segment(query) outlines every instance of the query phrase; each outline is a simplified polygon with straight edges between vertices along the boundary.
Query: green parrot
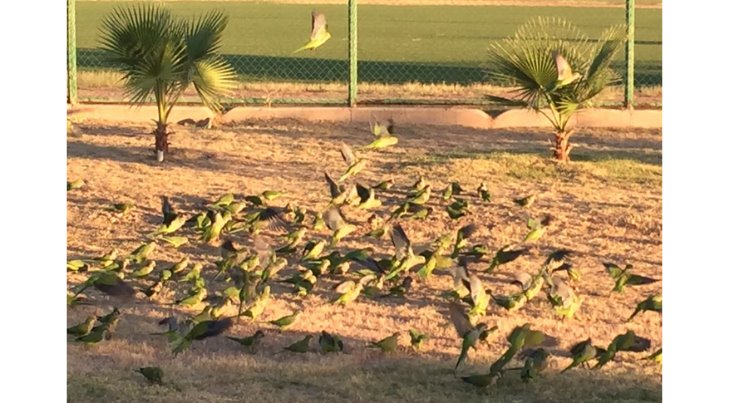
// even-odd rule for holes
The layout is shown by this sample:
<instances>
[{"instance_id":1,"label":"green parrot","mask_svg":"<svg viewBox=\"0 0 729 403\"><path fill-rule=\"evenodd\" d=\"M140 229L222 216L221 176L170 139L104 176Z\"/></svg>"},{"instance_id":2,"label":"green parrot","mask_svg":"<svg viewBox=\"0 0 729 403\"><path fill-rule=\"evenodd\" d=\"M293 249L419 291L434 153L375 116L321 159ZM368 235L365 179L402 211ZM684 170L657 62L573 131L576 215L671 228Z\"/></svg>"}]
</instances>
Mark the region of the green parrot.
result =
<instances>
[{"instance_id":1,"label":"green parrot","mask_svg":"<svg viewBox=\"0 0 729 403\"><path fill-rule=\"evenodd\" d=\"M345 237L353 232L358 228L355 225L348 223L342 215L340 209L337 207L332 207L323 212L322 217L327 227L333 232L331 244L330 246L334 246Z\"/></svg>"},{"instance_id":2,"label":"green parrot","mask_svg":"<svg viewBox=\"0 0 729 403\"><path fill-rule=\"evenodd\" d=\"M578 296L570 286L565 283L562 279L558 277L548 278L548 284L550 287L548 293L548 298L559 318L572 318L581 305L584 300L583 296Z\"/></svg>"},{"instance_id":3,"label":"green parrot","mask_svg":"<svg viewBox=\"0 0 729 403\"><path fill-rule=\"evenodd\" d=\"M419 176L418 180L414 183L412 187L414 191L419 191L423 189L428 183L428 182L423 176Z\"/></svg>"},{"instance_id":4,"label":"green parrot","mask_svg":"<svg viewBox=\"0 0 729 403\"><path fill-rule=\"evenodd\" d=\"M328 30L328 26L325 15L314 10L312 13L312 17L310 39L308 43L293 52L296 53L306 50L313 50L321 46L331 38L331 34Z\"/></svg>"},{"instance_id":5,"label":"green parrot","mask_svg":"<svg viewBox=\"0 0 729 403\"><path fill-rule=\"evenodd\" d=\"M506 245L497 251L489 266L485 271L489 273L493 272L496 268L500 266L514 261L520 257L527 253L527 249L513 249L509 250L510 245Z\"/></svg>"},{"instance_id":6,"label":"green parrot","mask_svg":"<svg viewBox=\"0 0 729 403\"><path fill-rule=\"evenodd\" d=\"M356 283L352 280L348 280L341 283L334 289L340 295L332 301L334 304L343 306L355 300L360 294L364 286L361 281Z\"/></svg>"},{"instance_id":7,"label":"green parrot","mask_svg":"<svg viewBox=\"0 0 729 403\"><path fill-rule=\"evenodd\" d=\"M476 349L478 342L487 341L488 336L498 329L497 325L489 329L485 323L480 323L473 327L471 320L466 313L463 307L457 303L451 302L449 305L450 318L456 329L457 333L462 339L461 352L454 369L454 373L462 363L467 359L467 355L470 349Z\"/></svg>"},{"instance_id":8,"label":"green parrot","mask_svg":"<svg viewBox=\"0 0 729 403\"><path fill-rule=\"evenodd\" d=\"M388 119L387 125L380 123L376 116L372 115L371 114L371 118L369 122L371 132L376 139L382 136L387 136L392 134L394 130L394 122L392 118Z\"/></svg>"},{"instance_id":9,"label":"green parrot","mask_svg":"<svg viewBox=\"0 0 729 403\"><path fill-rule=\"evenodd\" d=\"M482 283L476 274L474 273L469 274L466 265L467 259L461 258L459 263L463 268L465 273L469 279L461 278L461 282L469 292L470 300L466 301L472 306L467 312L468 318L475 319L485 315L491 296L485 290Z\"/></svg>"},{"instance_id":10,"label":"green parrot","mask_svg":"<svg viewBox=\"0 0 729 403\"><path fill-rule=\"evenodd\" d=\"M548 216L540 220L529 219L527 225L529 231L523 240L525 242L535 241L539 239L543 236L546 231L547 227L551 222L551 218L552 217Z\"/></svg>"},{"instance_id":11,"label":"green parrot","mask_svg":"<svg viewBox=\"0 0 729 403\"><path fill-rule=\"evenodd\" d=\"M468 212L468 203L461 203L457 201L447 206L446 207L446 211L448 215L452 220L456 220L460 218L465 216Z\"/></svg>"},{"instance_id":12,"label":"green parrot","mask_svg":"<svg viewBox=\"0 0 729 403\"><path fill-rule=\"evenodd\" d=\"M149 236L168 235L173 233L180 229L187 222L187 218L181 215L177 215L168 223L163 223L156 229L152 232L147 235Z\"/></svg>"},{"instance_id":13,"label":"green parrot","mask_svg":"<svg viewBox=\"0 0 729 403\"><path fill-rule=\"evenodd\" d=\"M83 272L88 271L89 265L85 262L83 260L77 259L75 260L71 260L67 261L67 271L79 272Z\"/></svg>"},{"instance_id":14,"label":"green parrot","mask_svg":"<svg viewBox=\"0 0 729 403\"><path fill-rule=\"evenodd\" d=\"M82 336L76 338L75 341L79 341L84 343L88 345L97 343L107 338L108 330L104 327L97 327L86 335Z\"/></svg>"},{"instance_id":15,"label":"green parrot","mask_svg":"<svg viewBox=\"0 0 729 403\"><path fill-rule=\"evenodd\" d=\"M383 295L382 297L403 297L411 289L413 280L412 277L405 277L401 283L390 288L388 294Z\"/></svg>"},{"instance_id":16,"label":"green parrot","mask_svg":"<svg viewBox=\"0 0 729 403\"><path fill-rule=\"evenodd\" d=\"M537 348L539 349L532 350L525 354L526 359L520 375L522 381L526 383L532 380L548 366L548 361L549 353L542 348Z\"/></svg>"},{"instance_id":17,"label":"green parrot","mask_svg":"<svg viewBox=\"0 0 729 403\"><path fill-rule=\"evenodd\" d=\"M89 316L85 321L77 325L67 328L67 334L78 337L81 337L89 334L92 330L96 321L96 316Z\"/></svg>"},{"instance_id":18,"label":"green parrot","mask_svg":"<svg viewBox=\"0 0 729 403\"><path fill-rule=\"evenodd\" d=\"M360 200L356 207L366 210L380 207L382 205L382 201L376 198L374 188L368 188L357 183L356 183L355 187Z\"/></svg>"},{"instance_id":19,"label":"green parrot","mask_svg":"<svg viewBox=\"0 0 729 403\"><path fill-rule=\"evenodd\" d=\"M477 192L481 200L488 203L491 202L491 195L485 183L481 181L481 183L477 189Z\"/></svg>"},{"instance_id":20,"label":"green parrot","mask_svg":"<svg viewBox=\"0 0 729 403\"><path fill-rule=\"evenodd\" d=\"M386 276L385 281L392 279L400 272L408 271L412 267L418 264L424 264L426 260L422 255L415 255L412 248L412 244L401 225L398 223L393 226L391 232L390 230L391 241L395 249L395 259L398 263L394 266Z\"/></svg>"},{"instance_id":21,"label":"green parrot","mask_svg":"<svg viewBox=\"0 0 729 403\"><path fill-rule=\"evenodd\" d=\"M115 203L110 206L107 210L120 213L124 215L136 207L135 204L131 203Z\"/></svg>"},{"instance_id":22,"label":"green parrot","mask_svg":"<svg viewBox=\"0 0 729 403\"><path fill-rule=\"evenodd\" d=\"M641 312L652 311L662 313L662 295L653 295L638 304L634 311L631 315L625 322L632 320L635 316Z\"/></svg>"},{"instance_id":23,"label":"green parrot","mask_svg":"<svg viewBox=\"0 0 729 403\"><path fill-rule=\"evenodd\" d=\"M542 269L545 273L550 274L554 271L562 268L567 263L566 261L567 257L573 253L572 251L565 249L557 249L549 254L542 266ZM567 266L563 269L566 270Z\"/></svg>"},{"instance_id":24,"label":"green parrot","mask_svg":"<svg viewBox=\"0 0 729 403\"><path fill-rule=\"evenodd\" d=\"M92 262L96 262L102 267L108 266L114 263L114 262L118 257L119 252L117 248L112 248L111 250L99 258L91 259Z\"/></svg>"},{"instance_id":25,"label":"green parrot","mask_svg":"<svg viewBox=\"0 0 729 403\"><path fill-rule=\"evenodd\" d=\"M338 184L325 170L324 175L329 188L331 199L331 205L339 205L343 204L347 196L345 192L344 186Z\"/></svg>"},{"instance_id":26,"label":"green parrot","mask_svg":"<svg viewBox=\"0 0 729 403\"><path fill-rule=\"evenodd\" d=\"M381 136L374 140L369 144L363 147L365 149L381 149L398 144L399 140L398 137L388 134L382 134Z\"/></svg>"},{"instance_id":27,"label":"green parrot","mask_svg":"<svg viewBox=\"0 0 729 403\"><path fill-rule=\"evenodd\" d=\"M264 199L268 201L272 201L284 195L285 193L281 191L265 190L267 191L262 192L261 195Z\"/></svg>"},{"instance_id":28,"label":"green parrot","mask_svg":"<svg viewBox=\"0 0 729 403\"><path fill-rule=\"evenodd\" d=\"M178 281L183 282L194 282L201 278L201 272L203 268L203 264L199 262L195 263L189 272ZM180 272L182 271L181 269Z\"/></svg>"},{"instance_id":29,"label":"green parrot","mask_svg":"<svg viewBox=\"0 0 729 403\"><path fill-rule=\"evenodd\" d=\"M621 268L613 263L607 262L603 264L609 274L615 281L615 287L611 290L620 293L623 291L625 286L645 285L654 283L658 281L657 279L632 274L631 272L633 268L632 264L626 264L625 268Z\"/></svg>"},{"instance_id":30,"label":"green parrot","mask_svg":"<svg viewBox=\"0 0 729 403\"><path fill-rule=\"evenodd\" d=\"M169 244L174 248L178 248L183 245L188 243L189 241L187 237L181 236L164 236L159 238L159 240L163 241Z\"/></svg>"},{"instance_id":31,"label":"green parrot","mask_svg":"<svg viewBox=\"0 0 729 403\"><path fill-rule=\"evenodd\" d=\"M463 190L459 182L450 182L444 190L442 194L443 199L447 201L451 199L454 195L459 195L461 194Z\"/></svg>"},{"instance_id":32,"label":"green parrot","mask_svg":"<svg viewBox=\"0 0 729 403\"><path fill-rule=\"evenodd\" d=\"M544 283L544 277L538 274L534 276L528 274L523 272L518 272L514 274L514 278L511 282L520 286L522 290L527 301L529 301L535 297L539 292L541 290Z\"/></svg>"},{"instance_id":33,"label":"green parrot","mask_svg":"<svg viewBox=\"0 0 729 403\"><path fill-rule=\"evenodd\" d=\"M510 311L515 311L521 309L525 305L528 300L524 292L518 293L507 296L495 295L491 294L491 298L494 302L496 304Z\"/></svg>"},{"instance_id":34,"label":"green parrot","mask_svg":"<svg viewBox=\"0 0 729 403\"><path fill-rule=\"evenodd\" d=\"M207 296L208 292L205 286L200 287L195 287L191 289L187 296L183 298L178 300L174 303L175 305L190 306L195 306L201 303Z\"/></svg>"},{"instance_id":35,"label":"green parrot","mask_svg":"<svg viewBox=\"0 0 729 403\"><path fill-rule=\"evenodd\" d=\"M187 338L191 340L201 340L207 338L216 336L228 330L233 325L233 318L229 317L229 318L205 320L198 322L193 326L185 336Z\"/></svg>"},{"instance_id":36,"label":"green parrot","mask_svg":"<svg viewBox=\"0 0 729 403\"><path fill-rule=\"evenodd\" d=\"M307 228L305 227L301 227L291 232L285 236L285 239L289 241L289 245L295 246L299 244L300 244L307 232Z\"/></svg>"},{"instance_id":37,"label":"green parrot","mask_svg":"<svg viewBox=\"0 0 729 403\"><path fill-rule=\"evenodd\" d=\"M221 195L216 201L206 207L210 209L215 209L225 207L229 205L235 201L235 197L234 194L230 193L226 193L226 194Z\"/></svg>"},{"instance_id":38,"label":"green parrot","mask_svg":"<svg viewBox=\"0 0 729 403\"><path fill-rule=\"evenodd\" d=\"M302 261L313 260L318 259L326 246L328 245L328 241L324 239L317 242L312 240L307 243L304 248L303 251Z\"/></svg>"},{"instance_id":39,"label":"green parrot","mask_svg":"<svg viewBox=\"0 0 729 403\"><path fill-rule=\"evenodd\" d=\"M430 276L437 266L438 260L438 255L437 255L431 251L428 250L421 252L421 256L423 256L426 260L422 267L417 272L418 276L423 280L425 280L430 277Z\"/></svg>"},{"instance_id":40,"label":"green parrot","mask_svg":"<svg viewBox=\"0 0 729 403\"><path fill-rule=\"evenodd\" d=\"M157 367L144 367L133 370L143 375L151 384L162 384L163 372L161 368Z\"/></svg>"},{"instance_id":41,"label":"green parrot","mask_svg":"<svg viewBox=\"0 0 729 403\"><path fill-rule=\"evenodd\" d=\"M396 350L398 345L398 339L401 332L397 332L379 341L368 344L368 347L378 348L384 352L391 352Z\"/></svg>"},{"instance_id":42,"label":"green parrot","mask_svg":"<svg viewBox=\"0 0 729 403\"><path fill-rule=\"evenodd\" d=\"M428 184L422 189L412 195L407 201L408 203L413 204L422 205L428 202L430 198L431 192L431 185Z\"/></svg>"},{"instance_id":43,"label":"green parrot","mask_svg":"<svg viewBox=\"0 0 729 403\"><path fill-rule=\"evenodd\" d=\"M128 258L131 263L141 263L146 260L151 253L156 249L157 244L154 240L148 243L144 243L138 247L133 251L131 253Z\"/></svg>"},{"instance_id":44,"label":"green parrot","mask_svg":"<svg viewBox=\"0 0 729 403\"><path fill-rule=\"evenodd\" d=\"M529 195L522 198L517 198L513 199L514 203L522 207L528 208L529 207L534 203L537 197L536 193L531 195Z\"/></svg>"},{"instance_id":45,"label":"green parrot","mask_svg":"<svg viewBox=\"0 0 729 403\"><path fill-rule=\"evenodd\" d=\"M375 189L378 190L388 190L394 184L394 180L390 178L382 181L372 187Z\"/></svg>"},{"instance_id":46,"label":"green parrot","mask_svg":"<svg viewBox=\"0 0 729 403\"><path fill-rule=\"evenodd\" d=\"M580 271L572 266L571 264L567 263L563 265L559 267L561 268L555 269L555 271L559 270L563 270L567 272L568 275L570 280L576 282L580 281L582 275Z\"/></svg>"},{"instance_id":47,"label":"green parrot","mask_svg":"<svg viewBox=\"0 0 729 403\"><path fill-rule=\"evenodd\" d=\"M556 66L558 75L557 80L555 84L555 88L566 86L580 79L583 76L579 73L573 73L572 69L566 59L562 56L558 50L553 50L551 54L553 60Z\"/></svg>"},{"instance_id":48,"label":"green parrot","mask_svg":"<svg viewBox=\"0 0 729 403\"><path fill-rule=\"evenodd\" d=\"M109 323L116 318L121 316L121 312L118 308L114 307L110 313L106 315L102 316L98 316L96 317L97 321L101 323L101 324L105 324Z\"/></svg>"},{"instance_id":49,"label":"green parrot","mask_svg":"<svg viewBox=\"0 0 729 403\"><path fill-rule=\"evenodd\" d=\"M351 148L347 144L342 144L340 151L344 160L348 167L344 174L339 178L339 182L342 182L348 178L356 175L366 167L368 159L364 158L357 158Z\"/></svg>"},{"instance_id":50,"label":"green parrot","mask_svg":"<svg viewBox=\"0 0 729 403\"><path fill-rule=\"evenodd\" d=\"M92 285L100 291L110 296L119 298L123 300L131 300L136 293L136 290L129 285L120 277L116 273L108 271L99 271L93 273L85 283L84 288L87 286Z\"/></svg>"},{"instance_id":51,"label":"green parrot","mask_svg":"<svg viewBox=\"0 0 729 403\"><path fill-rule=\"evenodd\" d=\"M461 378L464 382L480 387L487 387L495 385L497 381L501 378L501 372L490 373L485 374L478 374L462 377Z\"/></svg>"},{"instance_id":52,"label":"green parrot","mask_svg":"<svg viewBox=\"0 0 729 403\"><path fill-rule=\"evenodd\" d=\"M268 322L276 326L281 330L285 330L293 325L301 311L295 311L293 314L284 316L274 320Z\"/></svg>"},{"instance_id":53,"label":"green parrot","mask_svg":"<svg viewBox=\"0 0 729 403\"><path fill-rule=\"evenodd\" d=\"M71 181L67 181L67 191L69 191L79 189L85 186L85 181L82 179L76 179L78 180Z\"/></svg>"},{"instance_id":54,"label":"green parrot","mask_svg":"<svg viewBox=\"0 0 729 403\"><path fill-rule=\"evenodd\" d=\"M177 275L184 271L188 266L190 262L190 260L189 256L185 256L184 258L179 261L169 268L169 270L173 275Z\"/></svg>"},{"instance_id":55,"label":"green parrot","mask_svg":"<svg viewBox=\"0 0 729 403\"><path fill-rule=\"evenodd\" d=\"M631 329L625 333L617 336L616 336L608 346L606 350L599 355L598 362L593 368L594 369L600 368L613 359L618 351L641 352L647 351L651 345L651 341L648 339L637 335Z\"/></svg>"},{"instance_id":56,"label":"green parrot","mask_svg":"<svg viewBox=\"0 0 729 403\"><path fill-rule=\"evenodd\" d=\"M242 346L248 351L254 354L258 346L265 335L262 330L258 330L251 336L240 338L229 336L225 337L229 339L238 343Z\"/></svg>"},{"instance_id":57,"label":"green parrot","mask_svg":"<svg viewBox=\"0 0 729 403\"><path fill-rule=\"evenodd\" d=\"M311 270L307 269L296 273L290 278L281 281L291 284L295 286L295 292L301 296L305 296L309 294L313 288L317 281L317 278Z\"/></svg>"},{"instance_id":58,"label":"green parrot","mask_svg":"<svg viewBox=\"0 0 729 403\"><path fill-rule=\"evenodd\" d=\"M333 335L323 330L319 338L319 345L323 353L335 352L339 352L343 351L343 342L337 335Z\"/></svg>"},{"instance_id":59,"label":"green parrot","mask_svg":"<svg viewBox=\"0 0 729 403\"><path fill-rule=\"evenodd\" d=\"M145 289L142 290L145 295L151 297L161 291L164 286L172 277L172 272L166 269L161 272L159 277L157 281Z\"/></svg>"},{"instance_id":60,"label":"green parrot","mask_svg":"<svg viewBox=\"0 0 729 403\"><path fill-rule=\"evenodd\" d=\"M131 273L131 276L135 278L142 278L147 276L152 273L152 272L156 266L156 261L151 261L151 260Z\"/></svg>"},{"instance_id":61,"label":"green parrot","mask_svg":"<svg viewBox=\"0 0 729 403\"><path fill-rule=\"evenodd\" d=\"M340 296L333 301L334 304L342 305L343 306L355 300L359 295L365 286L376 279L375 275L371 274L361 277L357 283L351 280L340 283L335 290Z\"/></svg>"},{"instance_id":62,"label":"green parrot","mask_svg":"<svg viewBox=\"0 0 729 403\"><path fill-rule=\"evenodd\" d=\"M476 244L478 245L473 245L469 251L463 252L463 255L475 258L476 261L481 260L484 256L488 254L488 249L486 245L480 244Z\"/></svg>"},{"instance_id":63,"label":"green parrot","mask_svg":"<svg viewBox=\"0 0 729 403\"><path fill-rule=\"evenodd\" d=\"M659 364L662 364L662 348L659 348L657 351L646 357L643 359L653 361Z\"/></svg>"},{"instance_id":64,"label":"green parrot","mask_svg":"<svg viewBox=\"0 0 729 403\"><path fill-rule=\"evenodd\" d=\"M80 295L76 295L75 293L67 292L67 306L72 308L78 305L90 305L90 303L86 302L86 298L84 296Z\"/></svg>"},{"instance_id":65,"label":"green parrot","mask_svg":"<svg viewBox=\"0 0 729 403\"><path fill-rule=\"evenodd\" d=\"M221 334L227 330L233 325L233 318L223 318L225 319L211 320L205 320L197 323L183 335L174 333L170 336L171 338L170 346L174 355L176 355L191 345L193 340L202 340L206 338L213 337Z\"/></svg>"},{"instance_id":66,"label":"green parrot","mask_svg":"<svg viewBox=\"0 0 729 403\"><path fill-rule=\"evenodd\" d=\"M225 212L221 214L220 212L216 212L213 217L214 217L211 223L203 232L202 236L202 240L207 243L210 243L219 239L220 236L224 227L232 218L229 212Z\"/></svg>"},{"instance_id":67,"label":"green parrot","mask_svg":"<svg viewBox=\"0 0 729 403\"><path fill-rule=\"evenodd\" d=\"M161 209L163 216L163 225L168 225L174 221L178 216L178 214L170 202L168 196L162 196L162 205Z\"/></svg>"},{"instance_id":68,"label":"green parrot","mask_svg":"<svg viewBox=\"0 0 729 403\"><path fill-rule=\"evenodd\" d=\"M310 342L313 337L312 335L306 335L303 339L292 344L286 347L284 347L284 351L289 351L299 353L305 353L309 352L310 346L309 348Z\"/></svg>"},{"instance_id":69,"label":"green parrot","mask_svg":"<svg viewBox=\"0 0 729 403\"><path fill-rule=\"evenodd\" d=\"M592 344L591 338L588 339L575 344L571 347L569 351L571 355L572 359L572 363L567 367L560 372L563 373L579 365L585 365L591 360L597 357L598 352L596 348Z\"/></svg>"},{"instance_id":70,"label":"green parrot","mask_svg":"<svg viewBox=\"0 0 729 403\"><path fill-rule=\"evenodd\" d=\"M531 324L528 323L514 328L507 338L507 340L510 344L513 347L518 351L522 349L526 349L540 346L553 347L558 345L558 340L554 337L548 335L540 331L531 329Z\"/></svg>"},{"instance_id":71,"label":"green parrot","mask_svg":"<svg viewBox=\"0 0 729 403\"><path fill-rule=\"evenodd\" d=\"M425 341L429 339L428 335L419 331L415 329L410 329L409 332L411 345L414 350L419 350L423 343Z\"/></svg>"},{"instance_id":72,"label":"green parrot","mask_svg":"<svg viewBox=\"0 0 729 403\"><path fill-rule=\"evenodd\" d=\"M452 258L456 258L460 254L461 250L467 246L468 242L468 238L472 236L478 229L478 225L474 224L469 224L458 229L456 233L456 238L452 254L451 255Z\"/></svg>"},{"instance_id":73,"label":"green parrot","mask_svg":"<svg viewBox=\"0 0 729 403\"><path fill-rule=\"evenodd\" d=\"M253 303L249 306L241 314L255 320L259 316L260 316L268 303L270 295L270 286L266 285L263 289L261 293L257 296Z\"/></svg>"}]
</instances>

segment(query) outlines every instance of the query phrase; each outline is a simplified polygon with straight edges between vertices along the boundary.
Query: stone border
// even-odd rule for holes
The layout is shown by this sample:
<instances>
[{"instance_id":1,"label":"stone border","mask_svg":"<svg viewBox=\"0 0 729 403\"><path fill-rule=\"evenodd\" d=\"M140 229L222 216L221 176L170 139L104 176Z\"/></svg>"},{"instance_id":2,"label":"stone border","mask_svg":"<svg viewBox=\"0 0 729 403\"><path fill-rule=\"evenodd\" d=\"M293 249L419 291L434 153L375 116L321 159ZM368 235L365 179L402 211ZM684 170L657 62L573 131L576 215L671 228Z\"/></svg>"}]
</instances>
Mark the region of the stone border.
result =
<instances>
[{"instance_id":1,"label":"stone border","mask_svg":"<svg viewBox=\"0 0 729 403\"><path fill-rule=\"evenodd\" d=\"M482 129L525 127L550 128L550 124L545 117L535 112L521 109L508 110L494 117L480 109L459 107L365 107L356 108L340 107L237 107L224 114L218 122L222 124L240 124L250 120L290 119L313 122L367 123L373 114L380 120L391 118L400 124L454 125ZM662 128L662 110L627 110L605 109L586 109L578 112L571 122L571 126L588 127L639 128ZM143 123L151 123L156 116L155 106L131 107L127 105L93 104L85 104L68 108L68 114L83 119ZM214 116L206 107L177 105L172 112L169 120L175 122L187 118L198 120Z\"/></svg>"}]
</instances>

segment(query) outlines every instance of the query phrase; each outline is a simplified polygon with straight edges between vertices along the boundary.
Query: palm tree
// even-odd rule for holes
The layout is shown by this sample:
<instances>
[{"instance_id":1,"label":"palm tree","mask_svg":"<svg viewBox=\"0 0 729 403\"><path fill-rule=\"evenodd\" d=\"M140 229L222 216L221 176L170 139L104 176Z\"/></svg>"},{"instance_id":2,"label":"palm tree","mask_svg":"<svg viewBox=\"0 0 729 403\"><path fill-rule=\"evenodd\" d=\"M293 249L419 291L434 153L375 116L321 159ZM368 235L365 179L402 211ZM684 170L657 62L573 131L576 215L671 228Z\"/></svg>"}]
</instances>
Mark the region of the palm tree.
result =
<instances>
[{"instance_id":1,"label":"palm tree","mask_svg":"<svg viewBox=\"0 0 729 403\"><path fill-rule=\"evenodd\" d=\"M171 133L168 129L168 119L172 109L183 92L192 84L204 104L218 114L223 109L218 99L234 87L237 77L235 71L218 53L221 43L223 31L227 24L227 17L220 12L211 12L192 21L174 19L169 11L156 5L147 4L125 8L117 8L103 20L100 37L101 47L120 68L124 74L123 83L132 103L138 105L144 103L153 95L158 112L154 134L158 161L162 162L169 145L168 138Z\"/></svg>"},{"instance_id":2,"label":"palm tree","mask_svg":"<svg viewBox=\"0 0 729 403\"><path fill-rule=\"evenodd\" d=\"M572 146L568 141L574 130L566 130L572 116L580 109L589 107L592 100L609 85L616 83L618 78L609 66L624 40L625 28L619 25L608 28L598 40L590 39L572 24L562 19L550 18L536 18L522 25L513 36L492 45L490 56L490 75L515 87L510 98L488 95L488 99L502 105L525 107L543 114L550 122L555 130L554 134L553 157L559 161L568 162Z\"/></svg>"}]
</instances>

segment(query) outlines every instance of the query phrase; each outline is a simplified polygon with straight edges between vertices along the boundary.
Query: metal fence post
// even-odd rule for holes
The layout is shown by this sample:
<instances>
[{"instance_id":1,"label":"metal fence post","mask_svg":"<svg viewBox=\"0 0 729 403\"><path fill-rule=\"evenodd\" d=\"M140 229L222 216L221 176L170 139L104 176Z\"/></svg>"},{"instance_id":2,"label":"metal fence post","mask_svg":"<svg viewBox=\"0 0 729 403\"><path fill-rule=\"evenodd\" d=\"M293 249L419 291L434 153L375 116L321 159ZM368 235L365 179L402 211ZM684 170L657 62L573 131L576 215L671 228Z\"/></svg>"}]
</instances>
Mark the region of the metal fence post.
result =
<instances>
[{"instance_id":1,"label":"metal fence post","mask_svg":"<svg viewBox=\"0 0 729 403\"><path fill-rule=\"evenodd\" d=\"M76 44L76 26L75 22L76 18L75 0L67 0L67 73L68 77L67 82L67 102L74 106L78 102L77 95L77 75Z\"/></svg>"},{"instance_id":2,"label":"metal fence post","mask_svg":"<svg viewBox=\"0 0 729 403\"><path fill-rule=\"evenodd\" d=\"M626 16L627 34L625 51L626 59L626 76L624 100L625 108L632 109L634 104L635 59L635 51L634 47L635 43L635 0L626 0Z\"/></svg>"},{"instance_id":3,"label":"metal fence post","mask_svg":"<svg viewBox=\"0 0 729 403\"><path fill-rule=\"evenodd\" d=\"M349 0L348 7L349 31L349 39L348 43L349 49L349 70L348 93L348 105L352 107L356 106L357 88L357 61L357 49L358 45L357 40L357 0Z\"/></svg>"}]
</instances>

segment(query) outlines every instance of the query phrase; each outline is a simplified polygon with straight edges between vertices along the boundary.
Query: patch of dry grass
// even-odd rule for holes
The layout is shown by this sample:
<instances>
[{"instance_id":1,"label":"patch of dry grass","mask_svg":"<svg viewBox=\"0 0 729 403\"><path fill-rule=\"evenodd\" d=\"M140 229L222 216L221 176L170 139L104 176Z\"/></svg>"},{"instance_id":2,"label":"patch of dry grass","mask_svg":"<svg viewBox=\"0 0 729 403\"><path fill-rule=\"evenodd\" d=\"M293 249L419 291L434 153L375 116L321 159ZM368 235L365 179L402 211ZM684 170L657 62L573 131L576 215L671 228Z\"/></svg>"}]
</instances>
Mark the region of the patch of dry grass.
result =
<instances>
[{"instance_id":1,"label":"patch of dry grass","mask_svg":"<svg viewBox=\"0 0 729 403\"><path fill-rule=\"evenodd\" d=\"M363 296L344 308L329 304L335 279L322 279L309 297L296 297L286 285L274 285L272 301L259 321L240 320L228 333L237 336L250 335L260 328L267 333L257 355L242 353L236 344L220 337L194 343L191 349L173 359L164 338L147 334L161 330L155 323L170 312L171 294L153 302L139 296L124 312L114 338L91 347L68 343L68 401L400 401L465 402L661 401L661 367L639 359L647 354L619 353L617 361L595 371L578 369L559 375L570 360L560 355L574 343L591 336L595 344L606 346L614 336L629 329L653 341L652 352L662 344L661 316L651 313L642 314L629 323L624 323L638 301L661 290L661 283L628 290L622 295L610 294L612 284L601 262L633 263L638 273L661 278L661 131L582 130L575 134L574 164L562 166L545 159L549 133L530 130L475 130L457 127L396 127L400 142L396 147L371 155L370 167L356 178L369 185L387 176L395 180L394 190L381 197L402 200L402 192L423 174L439 193L450 180L458 180L471 193L484 180L493 194L493 204L475 207L472 214L456 222L449 220L435 191L430 203L437 212L425 221L404 221L403 226L418 248L445 232L471 222L483 224L471 243L483 243L493 250L525 236L527 212L513 204L511 198L539 191L538 199L528 212L534 215L552 214L556 218L545 237L534 245L528 255L491 275L481 273L483 282L497 294L515 290L506 280L516 270L535 272L548 252L556 248L574 249L572 263L584 273L575 290L586 299L574 320L561 321L555 316L543 293L521 310L510 314L492 304L484 320L500 328L477 352L471 352L464 374L483 372L507 348L505 337L514 326L527 322L561 340L544 378L525 386L515 375L493 389L480 390L453 377L452 371L460 346L441 294L453 284L448 273L436 273L428 282L417 282L404 299L369 299ZM309 125L293 121L251 122L245 126L206 130L175 127L168 161L161 165L154 163L152 127L85 121L78 124L79 137L68 137L68 179L84 178L88 186L68 193L68 257L99 256L113 247L129 254L160 221L160 196L167 195L181 212L192 212L226 192L255 194L271 188L287 192L275 205L292 203L316 210L326 206L327 192L322 170L338 174L345 168L337 148L342 141L359 146L372 140L367 127L332 124ZM218 253L218 245L203 245L191 237L192 243L176 249L161 247L152 256L161 268L189 253L194 261L206 262L210 289L223 289L211 279ZM272 354L296 340L323 330L339 335L345 342L345 354ZM342 248L372 246L384 254L393 251L389 241L357 237L367 231L366 214L345 210L362 228L341 243ZM93 309L109 310L113 302L91 291L89 295L98 306L81 306L68 310L68 326L81 322ZM175 386L150 386L131 369L151 365L161 366ZM401 330L400 351L389 356L366 348L366 343L389 335ZM292 328L280 334L265 322L297 309L304 311ZM419 353L407 349L410 327L431 335ZM102 209L113 202L134 202L138 207L123 218ZM83 280L83 275L69 274L69 286ZM292 259L282 278L294 272L296 262ZM232 237L245 244L248 238L240 232ZM270 242L279 246L283 241L268 237ZM327 235L310 231L313 238Z\"/></svg>"},{"instance_id":2,"label":"patch of dry grass","mask_svg":"<svg viewBox=\"0 0 729 403\"><path fill-rule=\"evenodd\" d=\"M509 88L485 84L460 85L456 84L427 84L416 82L397 84L367 83L358 84L358 102L363 103L376 103L391 99L408 100L418 99L434 102L450 102L454 100L483 100L484 95L488 94L502 96L508 95ZM348 91L346 83L306 83L284 82L241 82L229 97L235 99L257 99L259 104L273 103L278 99L337 99L346 100ZM101 69L100 71L80 71L78 75L79 99L118 101L125 99L121 84L122 73ZM662 86L637 87L634 96L636 105L660 106L662 102ZM620 104L623 99L623 87L609 87L594 100L595 104ZM200 102L194 91L191 87L181 99L185 102Z\"/></svg>"}]
</instances>

